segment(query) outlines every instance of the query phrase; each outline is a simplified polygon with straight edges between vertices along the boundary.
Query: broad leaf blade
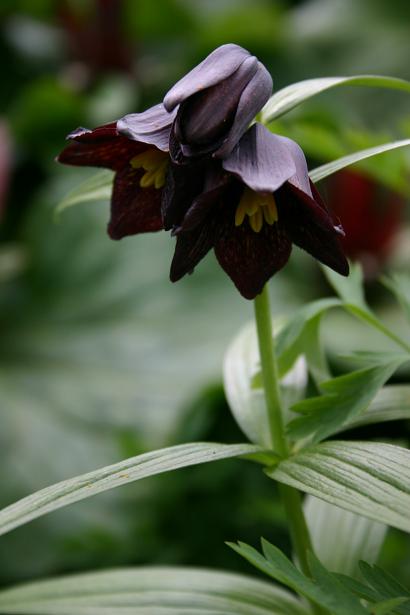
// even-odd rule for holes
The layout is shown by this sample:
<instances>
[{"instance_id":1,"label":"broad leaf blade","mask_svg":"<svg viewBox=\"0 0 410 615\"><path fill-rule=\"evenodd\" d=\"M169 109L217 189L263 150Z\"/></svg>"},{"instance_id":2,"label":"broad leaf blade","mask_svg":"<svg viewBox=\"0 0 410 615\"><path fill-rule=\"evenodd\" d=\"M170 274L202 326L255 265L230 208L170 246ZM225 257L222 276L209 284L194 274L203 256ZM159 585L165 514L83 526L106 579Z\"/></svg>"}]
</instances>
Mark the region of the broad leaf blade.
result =
<instances>
[{"instance_id":1,"label":"broad leaf blade","mask_svg":"<svg viewBox=\"0 0 410 615\"><path fill-rule=\"evenodd\" d=\"M111 196L113 179L114 175L112 171L108 170L103 170L93 175L71 191L58 203L55 212L58 215L67 208L80 204L88 202L109 200Z\"/></svg>"},{"instance_id":2,"label":"broad leaf blade","mask_svg":"<svg viewBox=\"0 0 410 615\"><path fill-rule=\"evenodd\" d=\"M259 447L247 444L230 445L209 443L193 443L174 446L143 454L58 483L41 490L7 507L0 512L0 535L43 515L73 503L103 492L149 476L160 474L168 471L203 463L239 456L249 455L262 451Z\"/></svg>"},{"instance_id":3,"label":"broad leaf blade","mask_svg":"<svg viewBox=\"0 0 410 615\"><path fill-rule=\"evenodd\" d=\"M151 567L147 568L127 568L108 571L75 575L23 585L0 592L0 614L52 615L122 615L179 615L183 612L195 615L306 615L310 612L296 597L280 587L242 575L210 570L189 568Z\"/></svg>"},{"instance_id":4,"label":"broad leaf blade","mask_svg":"<svg viewBox=\"0 0 410 615\"><path fill-rule=\"evenodd\" d=\"M358 565L361 558L373 564L377 558L385 536L387 528L385 525L358 515L312 496L307 496L305 500L304 511L314 550L320 560L330 571L355 576L359 570Z\"/></svg>"},{"instance_id":5,"label":"broad leaf blade","mask_svg":"<svg viewBox=\"0 0 410 615\"><path fill-rule=\"evenodd\" d=\"M405 147L410 145L410 138L380 145L355 152L322 165L310 171L309 176L314 183L318 182L344 168L366 159L382 154L385 152Z\"/></svg>"},{"instance_id":6,"label":"broad leaf blade","mask_svg":"<svg viewBox=\"0 0 410 615\"><path fill-rule=\"evenodd\" d=\"M358 76L338 77L330 77L310 79L292 84L280 90L274 94L266 104L262 111L262 121L266 123L274 119L279 117L310 98L332 88L344 85L357 86L365 86L395 89L410 92L410 82L401 79L389 77L373 75L356 75Z\"/></svg>"},{"instance_id":7,"label":"broad leaf blade","mask_svg":"<svg viewBox=\"0 0 410 615\"><path fill-rule=\"evenodd\" d=\"M410 475L409 471L410 461L410 450L384 443L333 441L320 444L303 451L280 463L276 468L267 470L267 474L272 478L306 492L328 502L369 518L406 531L410 531Z\"/></svg>"}]
</instances>

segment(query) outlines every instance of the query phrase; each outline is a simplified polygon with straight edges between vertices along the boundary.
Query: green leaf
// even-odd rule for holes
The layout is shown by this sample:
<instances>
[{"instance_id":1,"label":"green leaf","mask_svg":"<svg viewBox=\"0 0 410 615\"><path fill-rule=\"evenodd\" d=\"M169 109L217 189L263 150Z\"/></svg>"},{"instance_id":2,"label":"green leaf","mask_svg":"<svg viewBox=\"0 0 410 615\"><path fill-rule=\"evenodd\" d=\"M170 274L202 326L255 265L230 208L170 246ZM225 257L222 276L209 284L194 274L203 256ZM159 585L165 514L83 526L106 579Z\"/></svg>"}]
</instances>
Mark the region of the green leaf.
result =
<instances>
[{"instance_id":1,"label":"green leaf","mask_svg":"<svg viewBox=\"0 0 410 615\"><path fill-rule=\"evenodd\" d=\"M266 471L271 478L292 486L333 504L369 518L403 530L410 532L410 519L409 515L410 503L410 451L401 447L382 443L333 441L320 444L299 453L281 462L276 468Z\"/></svg>"},{"instance_id":2,"label":"green leaf","mask_svg":"<svg viewBox=\"0 0 410 615\"><path fill-rule=\"evenodd\" d=\"M309 436L315 444L349 425L352 420L366 410L375 395L401 364L409 360L407 356L391 356L387 355L381 363L345 374L324 382L320 385L323 395L303 400L293 405L292 410L303 415L291 421L288 427L290 437L297 440Z\"/></svg>"},{"instance_id":3,"label":"green leaf","mask_svg":"<svg viewBox=\"0 0 410 615\"><path fill-rule=\"evenodd\" d=\"M82 204L88 202L110 200L111 196L114 173L109 170L103 170L93 175L71 191L57 204L55 212L57 216L63 212L66 209L75 205Z\"/></svg>"},{"instance_id":4,"label":"green leaf","mask_svg":"<svg viewBox=\"0 0 410 615\"><path fill-rule=\"evenodd\" d=\"M337 432L347 428L349 429L360 426L396 420L410 419L410 385L397 385L393 384L384 387L380 389L366 410L358 416L352 418L346 425L339 428Z\"/></svg>"},{"instance_id":5,"label":"green leaf","mask_svg":"<svg viewBox=\"0 0 410 615\"><path fill-rule=\"evenodd\" d=\"M180 615L184 613L192 615L308 615L309 611L294 595L278 586L242 575L194 568L142 567L80 574L27 584L0 591L0 614L41 615L154 615Z\"/></svg>"},{"instance_id":6,"label":"green leaf","mask_svg":"<svg viewBox=\"0 0 410 615\"><path fill-rule=\"evenodd\" d=\"M403 139L405 140L396 141L361 150L337 159L317 167L309 172L309 176L314 183L318 182L346 167L354 164L358 162L381 154L385 152L405 147L410 145L410 139Z\"/></svg>"},{"instance_id":7,"label":"green leaf","mask_svg":"<svg viewBox=\"0 0 410 615\"><path fill-rule=\"evenodd\" d=\"M249 439L265 447L271 447L269 426L267 420L265 400L260 373L260 359L255 324L251 323L243 328L231 343L225 355L223 369L224 388L227 400L233 415L239 426ZM306 361L300 360L281 382L282 393L286 405L290 405L303 396L307 381ZM276 321L273 329L277 328Z\"/></svg>"},{"instance_id":8,"label":"green leaf","mask_svg":"<svg viewBox=\"0 0 410 615\"><path fill-rule=\"evenodd\" d=\"M280 90L273 95L266 104L262 111L262 121L266 123L286 113L303 102L316 95L335 87L344 85L377 87L401 90L410 92L410 82L401 79L383 76L371 75L356 75L358 76L338 77L330 77L310 79L294 83Z\"/></svg>"},{"instance_id":9,"label":"green leaf","mask_svg":"<svg viewBox=\"0 0 410 615\"><path fill-rule=\"evenodd\" d=\"M395 273L389 277L383 277L382 281L386 287L390 289L392 293L396 296L408 321L410 322L410 276L406 274L402 273Z\"/></svg>"},{"instance_id":10,"label":"green leaf","mask_svg":"<svg viewBox=\"0 0 410 615\"><path fill-rule=\"evenodd\" d=\"M319 382L329 376L326 363L320 343L319 334L321 319L327 310L341 305L341 301L336 298L329 298L315 301L304 306L300 309L288 320L280 331L277 337L277 350L280 372L283 374L287 372L294 363L297 357L303 353L306 358L308 363L308 367L316 381Z\"/></svg>"},{"instance_id":11,"label":"green leaf","mask_svg":"<svg viewBox=\"0 0 410 615\"><path fill-rule=\"evenodd\" d=\"M363 558L372 564L377 558L385 537L387 526L341 508L312 496L307 496L305 500L304 511L314 551L320 560L330 571L356 576L359 571L358 562ZM337 535L337 540L333 539Z\"/></svg>"},{"instance_id":12,"label":"green leaf","mask_svg":"<svg viewBox=\"0 0 410 615\"><path fill-rule=\"evenodd\" d=\"M313 566L312 574L313 579L307 577L278 549L263 539L262 543L264 556L255 549L244 543L229 544L234 550L261 571L287 586L318 605L330 610L333 615L363 615L368 612L361 605L358 599L335 578L325 571L318 561L312 558Z\"/></svg>"},{"instance_id":13,"label":"green leaf","mask_svg":"<svg viewBox=\"0 0 410 615\"><path fill-rule=\"evenodd\" d=\"M401 612L397 609L409 601L409 598L403 597L396 597L398 598L393 598L382 601L377 603L373 605L372 612L375 615L387 615L394 612Z\"/></svg>"},{"instance_id":14,"label":"green leaf","mask_svg":"<svg viewBox=\"0 0 410 615\"><path fill-rule=\"evenodd\" d=\"M358 263L351 264L349 277L343 277L323 265L322 270L328 281L342 300L345 308L357 318L374 328L392 340L399 346L410 353L410 346L402 338L398 336L384 325L372 311L366 302L364 294L363 283L363 273L360 265Z\"/></svg>"},{"instance_id":15,"label":"green leaf","mask_svg":"<svg viewBox=\"0 0 410 615\"><path fill-rule=\"evenodd\" d=\"M230 445L210 443L194 443L174 446L143 454L58 483L50 486L22 499L0 511L0 535L5 533L32 520L62 507L93 496L99 493L151 476L163 473L168 471L227 458L249 455L262 451L259 447L247 444Z\"/></svg>"}]
</instances>

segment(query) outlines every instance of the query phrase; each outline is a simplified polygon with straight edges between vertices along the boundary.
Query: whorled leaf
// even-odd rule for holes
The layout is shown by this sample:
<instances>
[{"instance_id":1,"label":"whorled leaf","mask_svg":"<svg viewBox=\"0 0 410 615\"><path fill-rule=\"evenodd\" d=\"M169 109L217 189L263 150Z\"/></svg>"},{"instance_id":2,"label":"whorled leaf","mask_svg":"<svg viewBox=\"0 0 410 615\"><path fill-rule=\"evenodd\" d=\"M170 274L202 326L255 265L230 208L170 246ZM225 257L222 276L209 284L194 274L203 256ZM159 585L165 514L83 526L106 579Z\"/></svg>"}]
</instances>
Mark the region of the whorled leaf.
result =
<instances>
[{"instance_id":1,"label":"whorled leaf","mask_svg":"<svg viewBox=\"0 0 410 615\"><path fill-rule=\"evenodd\" d=\"M108 201L111 197L114 173L109 170L100 170L98 173L94 174L68 193L57 205L55 211L56 217L66 209L72 206L88 202L99 201Z\"/></svg>"},{"instance_id":2,"label":"whorled leaf","mask_svg":"<svg viewBox=\"0 0 410 615\"><path fill-rule=\"evenodd\" d=\"M410 519L409 515L410 505L410 451L401 447L382 443L351 441L333 441L323 443L302 451L283 461L274 468L267 470L267 474L272 478L301 490L342 508L377 521L410 532Z\"/></svg>"},{"instance_id":3,"label":"whorled leaf","mask_svg":"<svg viewBox=\"0 0 410 615\"><path fill-rule=\"evenodd\" d=\"M75 575L27 584L0 591L0 614L41 615L179 615L183 613L193 615L308 615L308 609L291 593L277 586L242 575L194 568L144 567L140 568L127 568Z\"/></svg>"},{"instance_id":4,"label":"whorled leaf","mask_svg":"<svg viewBox=\"0 0 410 615\"><path fill-rule=\"evenodd\" d=\"M358 75L354 76L316 78L294 83L274 93L265 106L262 111L262 121L266 123L274 119L279 117L310 98L332 88L344 85L355 86L363 86L387 88L410 92L410 83L404 80L392 77L373 75Z\"/></svg>"},{"instance_id":5,"label":"whorled leaf","mask_svg":"<svg viewBox=\"0 0 410 615\"><path fill-rule=\"evenodd\" d=\"M261 449L257 446L246 444L231 445L199 442L174 446L143 454L58 483L50 486L22 499L0 511L0 535L43 515L73 503L134 481L173 470L198 464L229 458L261 453Z\"/></svg>"}]
</instances>

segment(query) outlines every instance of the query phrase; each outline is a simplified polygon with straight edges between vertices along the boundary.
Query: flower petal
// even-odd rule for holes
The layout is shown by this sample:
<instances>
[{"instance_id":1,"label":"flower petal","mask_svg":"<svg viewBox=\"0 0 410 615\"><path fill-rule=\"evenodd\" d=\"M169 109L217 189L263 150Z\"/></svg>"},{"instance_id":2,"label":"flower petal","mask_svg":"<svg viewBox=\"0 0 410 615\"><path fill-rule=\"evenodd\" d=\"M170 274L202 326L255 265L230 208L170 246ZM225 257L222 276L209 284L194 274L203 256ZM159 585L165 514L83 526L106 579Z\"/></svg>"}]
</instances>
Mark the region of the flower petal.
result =
<instances>
[{"instance_id":1,"label":"flower petal","mask_svg":"<svg viewBox=\"0 0 410 615\"><path fill-rule=\"evenodd\" d=\"M320 261L342 275L349 275L349 266L339 240L340 230L334 223L328 212L312 198L295 186L289 183L275 194L278 211L279 219L294 243Z\"/></svg>"},{"instance_id":2,"label":"flower petal","mask_svg":"<svg viewBox=\"0 0 410 615\"><path fill-rule=\"evenodd\" d=\"M207 173L203 192L196 197L187 211L183 219L181 226L181 231L185 231L192 230L204 221L214 208L218 206L223 208L227 203L222 203L222 199L227 200L228 196L230 201L237 201L239 197L240 186L235 186L231 178L225 174L223 174L219 171L213 172L212 171Z\"/></svg>"},{"instance_id":3,"label":"flower petal","mask_svg":"<svg viewBox=\"0 0 410 615\"><path fill-rule=\"evenodd\" d=\"M181 103L189 97L224 80L237 70L244 60L250 56L249 52L237 45L233 44L227 44L219 47L210 54L197 66L188 73L170 89L163 100L164 106L168 111L172 111Z\"/></svg>"},{"instance_id":4,"label":"flower petal","mask_svg":"<svg viewBox=\"0 0 410 615\"><path fill-rule=\"evenodd\" d=\"M169 166L166 181L162 195L162 213L165 230L180 226L183 218L195 198L203 190L205 176L204 172L205 168L203 162L199 162L183 166L171 163Z\"/></svg>"},{"instance_id":5,"label":"flower petal","mask_svg":"<svg viewBox=\"0 0 410 615\"><path fill-rule=\"evenodd\" d=\"M271 95L272 91L272 77L262 63L258 62L257 72L252 78L243 91L238 105L232 126L227 137L219 148L214 154L215 157L221 158L225 158L229 155L245 132L250 123L265 104Z\"/></svg>"},{"instance_id":6,"label":"flower petal","mask_svg":"<svg viewBox=\"0 0 410 615\"><path fill-rule=\"evenodd\" d=\"M215 85L195 94L182 103L178 111L175 124L175 133L180 142L200 151L202 147L208 150L210 146L212 151L225 139L235 117L242 94L257 72L259 63L255 57L251 56L246 59L232 75ZM243 133L248 126L249 120L243 128ZM253 119L255 112L250 117Z\"/></svg>"},{"instance_id":7,"label":"flower petal","mask_svg":"<svg viewBox=\"0 0 410 615\"><path fill-rule=\"evenodd\" d=\"M153 145L159 149L166 152L169 151L169 139L171 127L177 112L168 113L162 104L158 104L141 113L129 114L117 121L117 129L119 133L135 141Z\"/></svg>"},{"instance_id":8,"label":"flower petal","mask_svg":"<svg viewBox=\"0 0 410 615\"><path fill-rule=\"evenodd\" d=\"M272 133L260 124L256 123L249 128L230 155L223 162L223 168L239 178L251 189L258 192L274 192L296 173L296 167L289 149L278 136Z\"/></svg>"},{"instance_id":9,"label":"flower petal","mask_svg":"<svg viewBox=\"0 0 410 615\"><path fill-rule=\"evenodd\" d=\"M108 234L113 239L120 239L126 236L142 233L157 231L163 229L161 213L161 191L152 187L141 188L139 183L144 171L140 169L134 169L129 165L115 174L111 206L111 216L108 228Z\"/></svg>"},{"instance_id":10,"label":"flower petal","mask_svg":"<svg viewBox=\"0 0 410 615\"><path fill-rule=\"evenodd\" d=\"M57 156L57 161L66 164L78 166L93 166L109 168L113 170L119 170L128 164L129 160L143 150L144 146L118 134L115 122L98 127L93 130L82 128L78 128L66 137L73 141Z\"/></svg>"},{"instance_id":11,"label":"flower petal","mask_svg":"<svg viewBox=\"0 0 410 615\"><path fill-rule=\"evenodd\" d=\"M196 228L192 231L181 233L177 238L174 256L171 264L170 279L172 282L176 282L188 273L192 273L195 267L206 255L213 246L214 242L216 223L216 218L210 216L206 222Z\"/></svg>"},{"instance_id":12,"label":"flower petal","mask_svg":"<svg viewBox=\"0 0 410 615\"><path fill-rule=\"evenodd\" d=\"M225 228L222 228L215 242L215 253L219 263L231 279L241 294L247 299L254 299L262 290L267 281L287 263L292 247L290 239L279 224L268 225L264 224L258 233L254 232L247 223L235 227L232 222L234 217L232 215L226 218Z\"/></svg>"},{"instance_id":13,"label":"flower petal","mask_svg":"<svg viewBox=\"0 0 410 615\"><path fill-rule=\"evenodd\" d=\"M313 185L310 180L308 173L308 169L306 159L302 148L294 141L286 137L278 136L278 137L289 150L292 156L296 170L295 174L287 181L304 192L309 196L313 197L311 187Z\"/></svg>"}]
</instances>

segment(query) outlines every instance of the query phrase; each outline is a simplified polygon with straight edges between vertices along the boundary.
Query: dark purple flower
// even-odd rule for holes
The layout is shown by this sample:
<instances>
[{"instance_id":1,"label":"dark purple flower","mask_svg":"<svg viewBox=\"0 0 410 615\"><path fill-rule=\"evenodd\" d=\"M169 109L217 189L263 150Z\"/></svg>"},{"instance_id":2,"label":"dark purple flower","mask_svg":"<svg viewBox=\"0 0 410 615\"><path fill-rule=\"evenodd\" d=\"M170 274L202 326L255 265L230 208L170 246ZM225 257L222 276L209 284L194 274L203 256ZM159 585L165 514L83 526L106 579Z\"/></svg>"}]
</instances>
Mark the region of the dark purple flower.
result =
<instances>
[{"instance_id":1,"label":"dark purple flower","mask_svg":"<svg viewBox=\"0 0 410 615\"><path fill-rule=\"evenodd\" d=\"M223 158L229 155L251 122L267 101L272 92L272 78L261 62L244 49L234 44L226 44L213 51L207 58L175 84L163 99L164 107L171 112L179 106L172 131L170 153L174 161L181 163L195 157L213 153L214 157Z\"/></svg>"},{"instance_id":2,"label":"dark purple flower","mask_svg":"<svg viewBox=\"0 0 410 615\"><path fill-rule=\"evenodd\" d=\"M222 161L204 161L198 164L196 173L190 173L182 167L172 164L169 170L169 181L163 195L164 228L172 228L177 237L176 249L171 267L171 280L176 281L192 271L212 247L220 264L245 298L252 299L261 292L266 282L285 265L291 253L292 243L302 248L323 263L343 275L348 275L348 264L338 239L343 232L333 221L319 194L309 179L305 157L300 147L291 140L271 133L260 124L254 124L244 135L229 157Z\"/></svg>"},{"instance_id":3,"label":"dark purple flower","mask_svg":"<svg viewBox=\"0 0 410 615\"><path fill-rule=\"evenodd\" d=\"M175 114L166 112L163 105L159 104L141 113L128 115L117 122L113 122L92 130L80 128L69 134L67 138L72 141L61 153L57 159L60 163L82 166L94 166L112 169L115 173L111 205L111 216L108 228L108 233L112 239L119 239L128 235L161 230L163 226L161 212L161 198L169 161L169 137L171 127Z\"/></svg>"}]
</instances>

